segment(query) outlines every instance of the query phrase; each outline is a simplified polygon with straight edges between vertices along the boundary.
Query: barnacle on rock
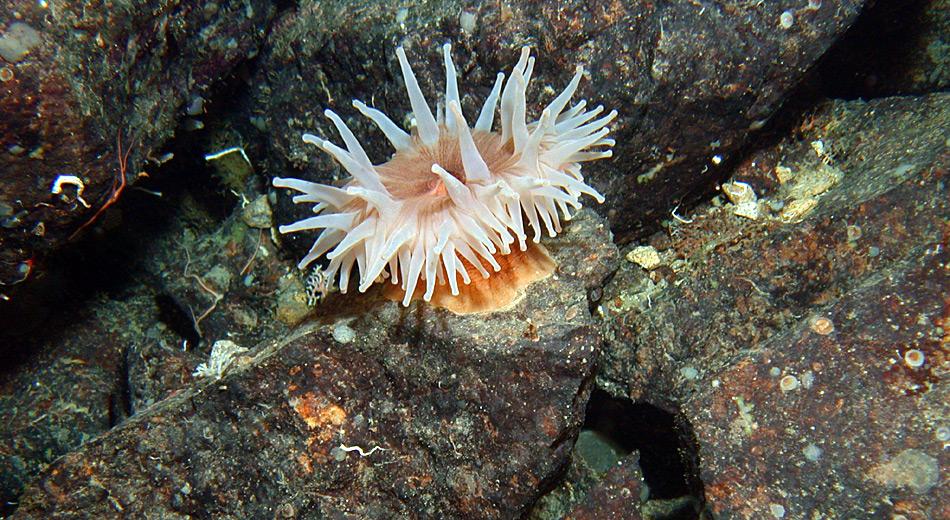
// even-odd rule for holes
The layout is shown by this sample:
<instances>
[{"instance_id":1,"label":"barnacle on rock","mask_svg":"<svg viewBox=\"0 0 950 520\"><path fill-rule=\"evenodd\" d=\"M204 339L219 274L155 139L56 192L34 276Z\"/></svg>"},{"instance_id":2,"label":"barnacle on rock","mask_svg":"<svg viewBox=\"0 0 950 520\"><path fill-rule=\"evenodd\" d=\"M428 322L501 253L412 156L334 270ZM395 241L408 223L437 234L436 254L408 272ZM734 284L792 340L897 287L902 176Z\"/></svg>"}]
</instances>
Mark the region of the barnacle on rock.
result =
<instances>
[{"instance_id":1,"label":"barnacle on rock","mask_svg":"<svg viewBox=\"0 0 950 520\"><path fill-rule=\"evenodd\" d=\"M536 61L525 46L507 81L500 72L473 126L461 111L456 72L448 44L443 46L446 81L444 100L435 117L422 93L402 47L396 51L416 124L411 135L380 111L354 100L353 106L377 125L396 150L390 160L375 166L343 120L330 109L324 112L338 130L347 149L308 133L302 139L329 153L351 176L341 188L289 178L274 178L273 186L298 190L293 202L314 204L314 216L279 228L281 233L318 229L323 230L298 267L303 268L325 254L329 262L324 272L331 277L339 277L340 292L347 292L354 263L359 271L359 291L365 291L377 280L388 278L392 288L386 293L407 305L418 297L461 314L505 308L518 298L527 284L553 272L554 264L539 242L544 231L552 237L561 231L561 219L569 220L583 193L602 203L604 197L585 183L580 171L582 162L611 157L608 123L616 117L616 110L600 117L602 105L587 111L585 100L567 107L584 73L580 66L565 90L545 107L538 121L526 123L526 91ZM499 104L500 128L492 130L494 115Z\"/></svg>"}]
</instances>

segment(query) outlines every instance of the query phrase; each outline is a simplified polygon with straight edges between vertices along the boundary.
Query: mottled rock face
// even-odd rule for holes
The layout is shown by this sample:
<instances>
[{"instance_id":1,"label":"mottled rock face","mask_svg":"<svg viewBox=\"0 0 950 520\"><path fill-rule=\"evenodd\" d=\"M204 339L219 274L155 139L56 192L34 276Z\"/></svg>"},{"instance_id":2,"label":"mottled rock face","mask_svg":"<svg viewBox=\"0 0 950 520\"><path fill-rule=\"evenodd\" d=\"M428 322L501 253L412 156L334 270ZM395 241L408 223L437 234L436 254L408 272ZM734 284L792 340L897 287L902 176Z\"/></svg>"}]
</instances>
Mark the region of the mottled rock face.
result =
<instances>
[{"instance_id":1,"label":"mottled rock face","mask_svg":"<svg viewBox=\"0 0 950 520\"><path fill-rule=\"evenodd\" d=\"M183 106L207 94L212 83L223 78L254 51L274 13L274 6L267 1L182 5L176 2L157 0L120 8L92 6L85 2L6 2L0 5L0 58L0 84L3 92L0 102L0 161L0 290L9 297L17 282L30 280L43 272L43 258L65 243L115 193L122 175L133 185L150 154L173 134ZM54 182L61 174L77 179L56 191Z\"/></svg>"},{"instance_id":2,"label":"mottled rock face","mask_svg":"<svg viewBox=\"0 0 950 520\"><path fill-rule=\"evenodd\" d=\"M947 389L938 376L946 362L946 256L944 216L948 213L946 128L950 112L950 96L934 96L826 104L777 146L757 152L738 168L734 180L748 182L759 195L757 220L736 214L734 203L697 211L676 227L669 244L657 239L662 265L649 272L632 263L624 265L605 290L604 301L608 341L597 382L617 395L663 403L680 410L694 427L708 507L717 514L742 518L765 518L783 511L787 517L819 514L829 517L877 516L938 517L946 515L947 491L933 484L937 468L943 471L948 461L940 435L946 436ZM791 218L788 207L809 200Z\"/></svg>"},{"instance_id":3,"label":"mottled rock face","mask_svg":"<svg viewBox=\"0 0 950 520\"><path fill-rule=\"evenodd\" d=\"M253 114L263 114L271 131L261 158L276 172L307 168L306 179L332 180L336 166L304 149L299 136L306 131L328 136L331 131L319 115L325 107L339 112L360 136L379 135L378 144L366 143L373 161L383 163L391 154L377 129L359 119L348 105L351 98L368 99L399 122L397 115L410 113L395 59L384 51L399 41L413 57L423 91L432 94L444 90L439 45L451 40L460 79L467 87L461 105L472 114L491 89L497 72L507 67L522 45L532 45L539 59L531 83L546 86L527 92L529 116L537 118L552 93L568 81L576 63L590 71L576 96L620 111L612 134L617 140L613 159L585 166L584 175L608 200L597 210L608 217L621 242L669 217L670 209L703 196L726 175L730 157L775 113L806 71L851 24L865 2L852 0L795 9L791 26L779 26L786 6L773 2L730 2L708 6L687 2L487 2L472 10L453 2L424 4L395 10L387 3L370 3L352 17L348 2L309 3L281 22L262 58L263 66L253 85ZM461 19L474 24L474 30L460 29ZM247 125L247 113L236 124ZM300 256L307 251L302 240Z\"/></svg>"},{"instance_id":4,"label":"mottled rock face","mask_svg":"<svg viewBox=\"0 0 950 520\"><path fill-rule=\"evenodd\" d=\"M702 475L711 509L753 519L769 509L815 513L827 516L944 516L948 497L946 490L937 487L941 467L948 463L939 434L950 396L936 375L947 355L934 331L945 312L942 288L950 282L944 269L950 255L921 249L922 256L899 265L891 276L864 284L823 312L836 328L825 336L806 323L771 340L767 349L718 374L724 386L715 392L705 392L686 406L689 414L695 417L704 466ZM930 360L920 367L909 366L905 352L917 348ZM756 489L748 487L753 482L764 484ZM890 505L880 499L885 496L894 500Z\"/></svg>"},{"instance_id":5,"label":"mottled rock face","mask_svg":"<svg viewBox=\"0 0 950 520\"><path fill-rule=\"evenodd\" d=\"M614 269L618 256L604 221L585 209L548 248L559 267L548 280L529 286L525 299L507 312L462 317L416 302L407 309L376 294L338 296L325 302L325 325L311 324L249 356L239 356L224 379L183 390L51 465L21 497L20 518L43 517L51 511L140 515L206 514L251 517L274 514L315 518L343 510L367 518L414 515L437 517L508 518L523 513L566 464L583 416L601 338L591 319L587 294ZM167 483L157 490L151 483L157 478Z\"/></svg>"},{"instance_id":6,"label":"mottled rock face","mask_svg":"<svg viewBox=\"0 0 950 520\"><path fill-rule=\"evenodd\" d=\"M791 128L779 145L762 147L737 164L735 153L756 136L827 47L849 27L865 1L783 3L774 2L490 2L475 8L455 2L433 2L402 8L376 1L354 11L352 1L291 3L267 32L273 4L267 2L198 4L156 1L124 9L96 10L81 2L58 3L55 14L32 0L0 6L0 113L0 282L38 279L41 255L58 247L109 199L124 171L130 181L183 116L200 117L204 90L269 38L225 127L239 134L256 171L331 182L338 173L329 160L304 150L301 132L328 133L320 113L334 107L366 141L374 163L390 158L383 138L348 109L353 96L373 102L406 128L410 117L396 63L385 51L400 43L420 61L416 72L427 95L443 89L440 44L453 41L460 80L473 87L460 100L472 112L524 44L539 55L527 111L533 117L580 62L588 71L580 95L618 109L616 159L585 167L584 174L608 198L601 210L621 241L670 218L676 223L639 246L605 288L619 258L606 223L585 211L548 247L559 266L550 278L530 286L524 300L503 313L461 317L414 302L407 311L377 294L331 296L318 308L318 320L289 335L274 317L296 324L310 312L302 281L290 276L281 256L295 245L269 241L270 206L248 167L225 184L249 199L244 224L200 240L165 237L133 297L91 302L68 317L79 324L44 335L40 354L0 377L2 492L20 505L18 518L74 516L422 517L508 518L523 515L563 471L592 386L672 410L688 423L705 496L673 504L685 511L704 499L710 512L733 518L862 517L948 518L946 486L940 485L947 468L946 321L946 153L947 96L828 104ZM575 518L637 518L642 511L630 503L645 495L635 455L629 455L571 501ZM192 376L208 345L196 346L197 337L230 338L250 349L219 382ZM939 52L915 58L905 86L922 91L947 83ZM183 333L156 324L152 300L158 291L184 319ZM691 213L686 208L729 174L728 201ZM61 194L50 193L56 175L74 173L85 185L63 184ZM275 221L291 221L287 207L277 206ZM939 50L942 41L930 34L925 47ZM30 313L56 312L45 300Z\"/></svg>"}]
</instances>

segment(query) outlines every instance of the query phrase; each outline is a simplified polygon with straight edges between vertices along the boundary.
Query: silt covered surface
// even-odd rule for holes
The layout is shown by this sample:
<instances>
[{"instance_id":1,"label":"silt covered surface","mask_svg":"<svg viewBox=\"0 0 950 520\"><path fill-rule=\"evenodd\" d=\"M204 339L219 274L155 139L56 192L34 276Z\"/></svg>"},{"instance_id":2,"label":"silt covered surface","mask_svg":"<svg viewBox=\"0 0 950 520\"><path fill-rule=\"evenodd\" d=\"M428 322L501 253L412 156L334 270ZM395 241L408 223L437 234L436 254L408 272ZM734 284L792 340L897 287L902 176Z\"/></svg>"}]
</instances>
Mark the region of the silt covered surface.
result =
<instances>
[{"instance_id":1,"label":"silt covered surface","mask_svg":"<svg viewBox=\"0 0 950 520\"><path fill-rule=\"evenodd\" d=\"M907 518L944 517L947 499L937 477L948 465L940 436L946 436L946 260L946 146L947 95L930 96L828 103L791 127L787 137L754 153L739 167L733 180L748 182L759 196L757 220L736 215L737 206L724 201L701 208L672 225L672 236L655 236L649 241L660 250L661 264L648 272L631 262L623 266L605 290L604 303L608 340L597 381L617 396L657 403L681 415L694 429L699 467L708 506L715 514L758 519L782 510L793 516L817 513L829 518L904 514ZM920 354L925 362L911 367Z\"/></svg>"},{"instance_id":2,"label":"silt covered surface","mask_svg":"<svg viewBox=\"0 0 950 520\"><path fill-rule=\"evenodd\" d=\"M10 296L19 284L43 274L47 257L90 228L102 223L97 212L128 187L163 160L162 144L173 135L181 116L208 94L213 83L220 80L255 53L276 10L270 2L256 1L197 4L158 0L145 2L45 2L9 0L0 3L1 48L15 49L0 56L0 161L0 293ZM54 194L55 181L61 175L75 177ZM17 27L29 27L27 39ZM191 112L201 116L200 104Z\"/></svg>"},{"instance_id":3,"label":"silt covered surface","mask_svg":"<svg viewBox=\"0 0 950 520\"><path fill-rule=\"evenodd\" d=\"M408 123L410 110L394 50L403 45L423 89L433 107L445 84L440 45L452 42L464 113L475 114L489 92L498 71L510 71L523 45L531 46L538 60L528 92L528 120L538 119L542 108L566 85L578 64L588 71L575 97L620 113L613 127L614 159L585 164L584 175L608 200L596 210L607 217L620 243L657 224L674 206L690 204L704 197L728 172L723 166L771 119L822 54L844 33L863 8L863 1L833 2L812 9L807 2L504 2L500 3L426 2L402 6L372 1L355 8L348 2L305 2L279 19L260 58L261 66L253 81L247 112L235 115L234 125L267 139L252 147L268 171L326 182L345 176L331 159L300 140L304 131L331 138L336 132L322 113L327 107L338 113L361 139L374 162L384 162L390 154L376 127L349 105L356 98L389 114L395 122ZM297 220L304 210L277 207L284 220ZM788 29L781 26L786 11L794 21ZM306 243L293 244L305 253Z\"/></svg>"},{"instance_id":4,"label":"silt covered surface","mask_svg":"<svg viewBox=\"0 0 950 520\"><path fill-rule=\"evenodd\" d=\"M334 511L365 517L397 516L494 518L515 516L526 509L565 467L583 415L601 339L591 320L587 292L612 270L617 255L603 221L588 211L549 248L560 267L550 279L529 287L527 297L510 311L484 316L460 317L417 303L407 308L371 297L357 306L359 316L347 315L348 305L339 301L323 324L312 324L237 360L230 374L220 381L194 383L50 465L24 493L14 519L76 514L170 516L191 514L318 517Z\"/></svg>"}]
</instances>

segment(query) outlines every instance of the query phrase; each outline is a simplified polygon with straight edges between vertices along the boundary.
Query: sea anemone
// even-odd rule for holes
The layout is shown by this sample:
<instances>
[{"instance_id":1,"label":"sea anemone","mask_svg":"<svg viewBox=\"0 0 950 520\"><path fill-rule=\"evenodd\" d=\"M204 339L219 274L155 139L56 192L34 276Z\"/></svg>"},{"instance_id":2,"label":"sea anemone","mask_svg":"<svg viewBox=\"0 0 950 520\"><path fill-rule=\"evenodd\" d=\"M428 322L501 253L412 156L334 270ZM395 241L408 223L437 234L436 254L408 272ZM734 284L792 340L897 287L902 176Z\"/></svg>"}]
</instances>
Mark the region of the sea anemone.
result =
<instances>
[{"instance_id":1,"label":"sea anemone","mask_svg":"<svg viewBox=\"0 0 950 520\"><path fill-rule=\"evenodd\" d=\"M538 121L526 123L526 91L536 61L525 46L507 81L500 72L473 126L469 125L461 109L457 77L449 43L443 46L446 80L444 101L433 116L402 48L396 50L414 118L413 132L407 133L382 112L354 99L353 106L378 126L396 151L388 161L375 166L345 122L329 108L325 113L339 131L346 149L314 135L304 133L302 141L317 146L332 156L351 176L339 187L288 178L273 178L273 186L298 190L294 203L313 203L314 216L278 228L281 233L321 229L319 237L297 266L302 269L326 254L326 276L339 276L339 291L346 293L354 263L359 269L359 291L366 291L375 281L387 278L405 306L422 292L422 299L465 313L509 306L525 284L551 273L554 265L538 243L544 231L553 238L561 229L561 219L567 221L580 206L579 197L584 193L603 203L603 196L585 183L579 169L582 162L611 157L608 123L616 117L616 110L601 117L602 105L587 111L585 100L567 107L585 71L579 66L569 84L542 112ZM500 129L492 130L494 115L500 104Z\"/></svg>"}]
</instances>

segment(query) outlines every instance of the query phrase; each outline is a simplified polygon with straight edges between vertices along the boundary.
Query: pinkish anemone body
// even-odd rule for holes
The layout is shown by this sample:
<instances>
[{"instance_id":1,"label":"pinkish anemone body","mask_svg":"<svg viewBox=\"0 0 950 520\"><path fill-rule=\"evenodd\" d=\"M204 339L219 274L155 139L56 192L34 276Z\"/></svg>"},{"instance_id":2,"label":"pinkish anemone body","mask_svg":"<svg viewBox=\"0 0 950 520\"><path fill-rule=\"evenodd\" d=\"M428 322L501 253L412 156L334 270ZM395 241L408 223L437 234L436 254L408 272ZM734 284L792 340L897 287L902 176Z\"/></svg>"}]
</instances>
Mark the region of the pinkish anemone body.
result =
<instances>
[{"instance_id":1,"label":"pinkish anemone body","mask_svg":"<svg viewBox=\"0 0 950 520\"><path fill-rule=\"evenodd\" d=\"M551 238L581 205L579 198L584 193L602 202L604 197L585 183L579 169L582 162L611 157L608 123L616 117L615 110L601 117L603 106L587 111L585 100L567 107L584 73L580 66L566 88L543 111L538 121L526 123L526 92L535 62L526 46L507 81L501 72L472 127L461 111L456 72L447 43L443 48L446 74L446 94L437 116L433 116L402 48L396 49L415 120L414 132L407 133L381 112L355 100L352 105L381 129L396 151L387 162L374 166L353 133L334 111L324 111L340 133L346 149L308 133L302 139L329 153L351 176L341 188L294 179L274 177L273 186L298 190L295 203L312 203L315 216L279 228L280 233L323 230L298 267L302 269L325 254L327 259L326 275L339 278L340 292L347 291L354 263L359 271L359 291L366 291L375 281L386 278L399 289L403 305L408 305L418 291L427 302L446 285L452 296L459 296L476 276L487 279L512 262L504 260L515 249L524 252L546 232ZM494 115L499 104L500 128L492 130Z\"/></svg>"}]
</instances>

